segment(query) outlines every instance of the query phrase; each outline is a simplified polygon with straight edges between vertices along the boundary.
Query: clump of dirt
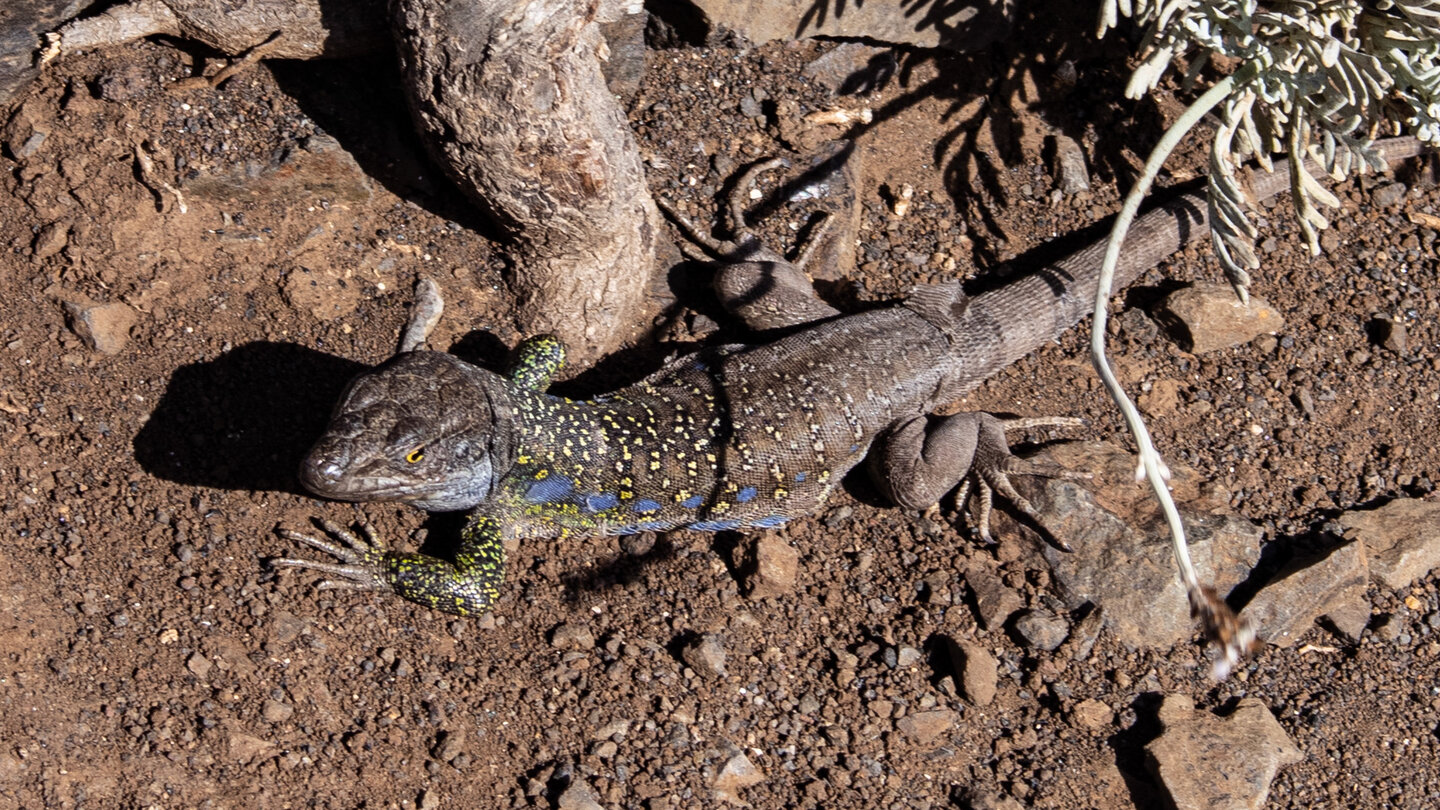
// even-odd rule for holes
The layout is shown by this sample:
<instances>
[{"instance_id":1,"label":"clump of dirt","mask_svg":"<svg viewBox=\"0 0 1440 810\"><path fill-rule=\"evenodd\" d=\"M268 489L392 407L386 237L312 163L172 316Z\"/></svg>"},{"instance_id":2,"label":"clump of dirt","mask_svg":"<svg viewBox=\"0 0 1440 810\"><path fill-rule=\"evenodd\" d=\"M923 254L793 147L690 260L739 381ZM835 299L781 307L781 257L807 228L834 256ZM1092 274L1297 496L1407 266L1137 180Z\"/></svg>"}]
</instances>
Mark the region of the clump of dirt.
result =
<instances>
[{"instance_id":1,"label":"clump of dirt","mask_svg":"<svg viewBox=\"0 0 1440 810\"><path fill-rule=\"evenodd\" d=\"M1283 770L1270 791L1276 806L1422 806L1440 787L1435 727L1440 720L1440 595L1435 574L1399 592L1371 586L1372 625L1354 645L1316 628L1308 645L1261 652L1225 684L1210 683L1199 648L1129 651L1104 635L1085 658L1040 651L1003 629L982 629L964 570L985 561L1023 606L1065 614L1021 535L978 547L949 503L937 520L880 506L858 481L817 516L772 533L799 551L794 588L761 599L741 593L736 536L696 533L527 543L514 554L505 594L490 617L457 621L390 598L314 589L311 575L272 572L265 559L295 552L273 529L305 527L311 515L372 520L389 540L444 552L458 517L317 502L299 490L294 471L348 377L392 353L418 276L434 277L450 305L431 343L494 366L516 341L498 253L482 221L421 156L387 61L261 66L213 90L168 88L196 68L188 53L149 42L57 62L29 91L7 132L0 224L0 363L6 565L0 567L0 797L16 806L552 806L593 796L602 806L712 807L717 785L755 806L938 807L971 795L1055 808L1153 806L1162 793L1143 762L1162 694L1183 693L1208 710L1254 696L1269 706L1306 759ZM704 222L739 167L849 133L860 171L855 274L820 285L842 309L895 298L917 283L960 275L983 287L1093 240L1177 100L1122 103L1119 49L1076 38L1021 37L979 57L907 57L864 95L839 97L802 71L833 43L654 50L630 115L655 194ZM1219 277L1208 246L1190 249L1128 291L1112 337L1117 370L1134 391L1169 391L1150 423L1160 447L1224 486L1232 510L1262 525L1276 550L1303 548L1340 510L1434 490L1440 361L1435 352L1437 235L1405 212L1436 212L1440 194L1423 177L1344 186L1345 212L1312 260L1280 206L1267 223L1257 288L1285 317L1283 334L1196 357L1177 348L1139 309L1181 281ZM1120 429L1074 333L990 380L964 406L1007 413L1084 415L1097 436ZM684 306L658 346L636 347L571 384L573 394L616 388L718 329L692 266L672 276ZM762 179L757 226L776 248L812 227L808 202L769 201L783 174ZM1091 193L1056 195L1048 135L1071 135L1091 158ZM996 663L992 700L976 701L949 654L955 643L986 649ZM873 123L806 135L807 113L865 106ZM1382 315L1409 325L1401 351L1369 326ZM1200 147L1177 162L1167 183L1197 176ZM103 312L85 337L77 312L119 306ZM904 217L893 204L907 183L914 191Z\"/></svg>"}]
</instances>

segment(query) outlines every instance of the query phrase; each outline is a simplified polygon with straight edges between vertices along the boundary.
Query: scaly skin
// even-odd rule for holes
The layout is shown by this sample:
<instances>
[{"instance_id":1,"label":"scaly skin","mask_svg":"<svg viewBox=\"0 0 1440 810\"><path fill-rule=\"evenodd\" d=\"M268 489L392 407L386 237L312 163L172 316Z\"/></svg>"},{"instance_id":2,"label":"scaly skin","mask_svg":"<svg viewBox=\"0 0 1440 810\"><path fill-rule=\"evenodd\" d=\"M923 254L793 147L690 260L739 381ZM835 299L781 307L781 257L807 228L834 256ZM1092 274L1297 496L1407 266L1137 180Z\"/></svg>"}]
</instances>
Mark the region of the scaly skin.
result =
<instances>
[{"instance_id":1,"label":"scaly skin","mask_svg":"<svg viewBox=\"0 0 1440 810\"><path fill-rule=\"evenodd\" d=\"M502 573L504 537L556 537L574 532L612 534L691 528L708 531L774 527L818 508L886 426L923 415L939 404L949 343L941 330L905 306L843 318L765 346L713 349L684 358L638 384L593 401L579 402L542 393L561 363L562 351L552 337L527 341L513 370L504 378L441 353L405 353L351 385L327 432L302 465L302 482L318 495L345 500L400 500L431 510L474 508L454 563L421 556L366 549L347 571L308 564L353 579L366 588L384 588L436 609L464 615L482 611L492 602ZM896 381L892 365L873 361L906 345L905 364L916 369L910 380Z\"/></svg>"},{"instance_id":2,"label":"scaly skin","mask_svg":"<svg viewBox=\"0 0 1440 810\"><path fill-rule=\"evenodd\" d=\"M1050 474L1009 454L1002 421L981 412L929 417L1013 361L1053 339L1087 314L1096 288L1103 245L1093 247L973 300L954 282L918 288L900 305L844 317L807 294L800 268L738 236L736 241L705 243L729 262L716 282L728 307L757 328L809 325L770 344L708 349L675 361L644 381L591 401L573 401L544 393L563 361L563 346L549 336L526 341L510 373L499 376L440 352L407 352L352 382L329 427L302 465L301 480L313 493L344 501L402 501L430 511L473 509L454 562L391 551L336 531L352 549L291 532L286 535L339 557L343 565L288 558L277 563L323 570L340 578L327 585L386 590L436 609L462 615L481 613L497 598L504 571L504 539L691 529L710 531L774 527L817 510L845 474L869 454L878 486L896 502L913 509L931 505L962 481L1002 493L1022 511L1031 511L1010 485L1006 474ZM1151 212L1136 223L1115 278L1119 288L1187 242L1207 234L1204 199L1194 194ZM1282 165L1253 184L1259 199L1286 188ZM1409 140L1383 144L1391 160L1417 151Z\"/></svg>"}]
</instances>

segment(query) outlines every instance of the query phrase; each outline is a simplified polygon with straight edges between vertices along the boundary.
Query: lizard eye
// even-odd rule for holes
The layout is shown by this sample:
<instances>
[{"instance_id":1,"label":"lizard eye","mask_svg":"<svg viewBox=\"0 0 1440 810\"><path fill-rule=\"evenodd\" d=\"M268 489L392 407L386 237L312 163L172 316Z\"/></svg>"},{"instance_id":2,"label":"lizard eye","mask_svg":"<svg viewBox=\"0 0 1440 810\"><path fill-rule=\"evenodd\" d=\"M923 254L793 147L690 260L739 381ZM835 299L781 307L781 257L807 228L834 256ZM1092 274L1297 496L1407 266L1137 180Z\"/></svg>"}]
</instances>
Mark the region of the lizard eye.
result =
<instances>
[{"instance_id":1,"label":"lizard eye","mask_svg":"<svg viewBox=\"0 0 1440 810\"><path fill-rule=\"evenodd\" d=\"M413 464L420 462L424 457L424 448L423 447L417 447L405 455L405 459L408 463Z\"/></svg>"}]
</instances>

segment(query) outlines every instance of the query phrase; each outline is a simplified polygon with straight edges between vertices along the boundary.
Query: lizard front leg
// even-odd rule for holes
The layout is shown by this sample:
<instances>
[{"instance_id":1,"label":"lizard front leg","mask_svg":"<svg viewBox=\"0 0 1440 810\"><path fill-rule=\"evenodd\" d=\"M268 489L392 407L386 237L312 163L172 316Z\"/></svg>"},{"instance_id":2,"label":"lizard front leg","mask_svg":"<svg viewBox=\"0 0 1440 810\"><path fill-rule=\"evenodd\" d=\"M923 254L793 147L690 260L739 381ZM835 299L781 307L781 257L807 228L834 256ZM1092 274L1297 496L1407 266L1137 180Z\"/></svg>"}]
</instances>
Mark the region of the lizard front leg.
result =
<instances>
[{"instance_id":1,"label":"lizard front leg","mask_svg":"<svg viewBox=\"0 0 1440 810\"><path fill-rule=\"evenodd\" d=\"M959 499L963 505L973 480L979 494L977 530L982 540L990 544L989 515L994 491L999 493L1020 511L1039 522L1039 515L1030 503L1013 488L1009 475L1038 475L1052 477L1084 477L1054 465L1039 464L1012 455L1005 436L1006 430L1046 425L1078 425L1083 421L1066 417L1049 417L1003 420L985 412L966 412L943 417L920 416L898 425L881 438L879 445L870 455L870 473L883 494L904 509L927 509L958 484L961 488ZM1055 538L1058 545L1069 550L1063 539Z\"/></svg>"},{"instance_id":2,"label":"lizard front leg","mask_svg":"<svg viewBox=\"0 0 1440 810\"><path fill-rule=\"evenodd\" d=\"M277 559L271 564L317 570L338 578L320 583L320 589L348 588L360 590L387 591L430 608L461 616L481 615L497 599L504 577L506 558L501 527L498 521L488 516L478 515L472 517L461 535L461 544L454 563L424 554L388 550L368 525L362 526L362 538L328 521L320 521L321 528L341 543L283 529L278 532L288 539L303 543L337 557L341 563L330 563L294 558Z\"/></svg>"}]
</instances>

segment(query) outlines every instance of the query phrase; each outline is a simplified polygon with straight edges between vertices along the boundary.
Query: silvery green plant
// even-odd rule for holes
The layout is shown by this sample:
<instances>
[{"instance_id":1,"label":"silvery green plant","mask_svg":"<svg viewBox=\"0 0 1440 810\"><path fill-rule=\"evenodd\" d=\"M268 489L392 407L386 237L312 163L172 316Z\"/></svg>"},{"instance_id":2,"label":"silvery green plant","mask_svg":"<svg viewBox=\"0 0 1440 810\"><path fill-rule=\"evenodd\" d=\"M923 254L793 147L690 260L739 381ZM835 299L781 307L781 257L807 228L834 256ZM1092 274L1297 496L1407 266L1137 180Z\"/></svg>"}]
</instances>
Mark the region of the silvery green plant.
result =
<instances>
[{"instance_id":1,"label":"silvery green plant","mask_svg":"<svg viewBox=\"0 0 1440 810\"><path fill-rule=\"evenodd\" d=\"M1285 153L1291 160L1292 201L1312 253L1319 253L1318 232L1329 224L1315 203L1335 207L1339 201L1307 171L1303 158L1309 157L1335 179L1344 179L1358 167L1384 168L1370 144L1375 136L1399 134L1406 127L1417 139L1440 146L1440 0L1292 0L1260 3L1253 0L1103 0L1099 31L1102 35L1125 15L1143 27L1140 62L1125 93L1135 99L1152 90L1172 65L1184 64L1186 84L1196 82L1205 66L1217 57L1236 66L1226 81L1232 86L1216 109L1219 121L1211 148L1208 177L1212 235L1222 267L1243 299L1251 270L1259 266L1252 247L1256 232L1247 214L1248 202L1235 174L1235 165L1251 156L1269 171L1271 153Z\"/></svg>"}]
</instances>

